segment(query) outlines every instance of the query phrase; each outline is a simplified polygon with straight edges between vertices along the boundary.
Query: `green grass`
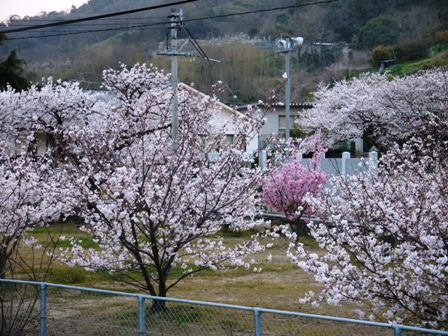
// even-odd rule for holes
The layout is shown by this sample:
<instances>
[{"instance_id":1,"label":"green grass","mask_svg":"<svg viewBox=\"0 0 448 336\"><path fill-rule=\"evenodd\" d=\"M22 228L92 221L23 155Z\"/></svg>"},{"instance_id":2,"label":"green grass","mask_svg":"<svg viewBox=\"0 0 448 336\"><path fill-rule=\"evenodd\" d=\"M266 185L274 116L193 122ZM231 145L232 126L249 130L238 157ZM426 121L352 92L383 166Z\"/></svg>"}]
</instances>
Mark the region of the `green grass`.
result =
<instances>
[{"instance_id":1,"label":"green grass","mask_svg":"<svg viewBox=\"0 0 448 336\"><path fill-rule=\"evenodd\" d=\"M273 240L268 238L260 238L261 243L273 243L273 247L252 256L258 263L253 266L263 269L261 273L254 272L253 268L235 267L230 266L228 269L215 271L205 270L183 280L170 290L168 296L173 297L203 301L219 302L239 305L298 311L302 311L310 313L334 315L333 308L322 307L316 308L299 304L298 300L307 292L311 290L318 292L322 285L315 282L313 276L305 273L288 259L285 252L289 243L285 237ZM114 281L107 271L91 272L79 267L70 268L56 260L47 272L45 280L46 282L129 292L150 294L128 284L118 281ZM92 240L79 230L80 223L73 221L33 230L32 235L38 239L44 241L48 232L56 235L62 228L62 234L68 238L72 236L82 240L82 247L96 247ZM259 233L255 230L240 232L221 231L217 234L224 237L224 245L229 247L247 240L251 235ZM312 236L306 235L298 237L300 242L313 252L321 251ZM182 273L183 269L177 267L169 281L173 281ZM337 315L347 317L356 317L351 312L343 313L339 309ZM59 241L58 247L65 248L70 246L67 241ZM268 255L272 255L272 261L267 263ZM133 276L142 279L136 271ZM179 319L189 318L185 316Z\"/></svg>"},{"instance_id":2,"label":"green grass","mask_svg":"<svg viewBox=\"0 0 448 336\"><path fill-rule=\"evenodd\" d=\"M67 268L69 269L61 268L51 268L47 274L47 280L52 283L65 284L76 285L81 283L85 283L87 277L87 273L84 269L74 268Z\"/></svg>"},{"instance_id":3,"label":"green grass","mask_svg":"<svg viewBox=\"0 0 448 336\"><path fill-rule=\"evenodd\" d=\"M166 312L161 313L156 315L159 318L164 318L170 321L174 321L182 323L196 323L201 320L206 319L212 316L211 311L212 310L193 308L190 306L178 306L171 308Z\"/></svg>"},{"instance_id":4,"label":"green grass","mask_svg":"<svg viewBox=\"0 0 448 336\"><path fill-rule=\"evenodd\" d=\"M253 235L258 233L259 232L255 229L248 230L242 231L238 231L222 229L223 230L220 230L218 234L220 237L229 238L249 238Z\"/></svg>"},{"instance_id":5,"label":"green grass","mask_svg":"<svg viewBox=\"0 0 448 336\"><path fill-rule=\"evenodd\" d=\"M439 67L443 67L448 66L448 50L443 50L438 52L433 56L428 57L423 59L411 61L400 64L395 65L390 67L386 69L391 75L396 76L401 76L413 74L423 70L426 70Z\"/></svg>"},{"instance_id":6,"label":"green grass","mask_svg":"<svg viewBox=\"0 0 448 336\"><path fill-rule=\"evenodd\" d=\"M72 235L62 230L62 235L66 237L67 239L61 240L57 240L56 245L57 248L69 248L73 246L69 239L67 238L74 237L78 239L77 244L84 248L97 248L98 244L93 241L93 239L80 232L78 232ZM32 230L29 235L35 237L39 241L43 241L45 236L47 236L47 232L43 230L39 229L38 231ZM55 232L51 232L52 235L56 234Z\"/></svg>"},{"instance_id":7,"label":"green grass","mask_svg":"<svg viewBox=\"0 0 448 336\"><path fill-rule=\"evenodd\" d=\"M51 268L47 273L46 281L51 283L71 285L90 286L101 281L107 280L107 277L103 273L99 272L89 272L82 268L72 268L64 266L58 267L56 266Z\"/></svg>"}]
</instances>

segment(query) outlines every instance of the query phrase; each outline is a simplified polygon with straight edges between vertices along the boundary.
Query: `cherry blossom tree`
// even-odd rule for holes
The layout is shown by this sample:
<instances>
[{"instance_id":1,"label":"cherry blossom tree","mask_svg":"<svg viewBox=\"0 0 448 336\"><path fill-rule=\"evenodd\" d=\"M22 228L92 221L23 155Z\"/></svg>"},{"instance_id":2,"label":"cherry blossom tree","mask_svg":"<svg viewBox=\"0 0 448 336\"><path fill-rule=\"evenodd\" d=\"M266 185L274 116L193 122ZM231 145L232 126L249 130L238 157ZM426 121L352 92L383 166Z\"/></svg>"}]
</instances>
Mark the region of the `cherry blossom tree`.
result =
<instances>
[{"instance_id":1,"label":"cherry blossom tree","mask_svg":"<svg viewBox=\"0 0 448 336\"><path fill-rule=\"evenodd\" d=\"M34 272L45 271L39 267L35 268L26 263L20 247L31 246L36 242L27 233L37 227L44 227L53 221L61 219L63 213L63 207L57 199L65 197L56 187L58 174L51 174L52 170L45 161L33 159L26 157L15 157L6 156L3 149L1 158L0 177L2 188L0 195L0 205L2 216L0 220L0 278L13 278L16 271L25 272L34 280L40 276ZM39 260L32 260L32 262L39 262Z\"/></svg>"},{"instance_id":2,"label":"cherry blossom tree","mask_svg":"<svg viewBox=\"0 0 448 336\"><path fill-rule=\"evenodd\" d=\"M315 150L308 166L304 165L301 158L295 154L297 146L290 141L288 146L291 150L292 159L287 160L280 166L272 169L264 180L262 191L262 197L265 204L274 208L289 221L291 228L296 234L298 239L300 228L300 220L304 214L309 216L314 212L312 208L305 198L307 194L318 196L322 190L323 185L326 183L326 175L320 167L320 161L326 150L320 145L320 136L319 132L310 147Z\"/></svg>"},{"instance_id":3,"label":"cherry blossom tree","mask_svg":"<svg viewBox=\"0 0 448 336\"><path fill-rule=\"evenodd\" d=\"M2 215L0 219L0 279L8 279L15 278L34 281L45 281L48 269L55 259L54 253L62 230L47 230L47 240L38 242L33 236L32 230L39 228L47 229L51 223L63 220L65 215L69 215L71 209L68 202L70 196L60 184L66 173L54 169L52 162L43 155L39 156L30 155L29 151L33 146L35 134L31 133L26 136L22 133L21 137L7 141L0 141L0 182L2 186L0 193L0 211ZM0 335L6 335L19 334L28 327L33 315L33 310L39 298L39 290L32 286L13 286L8 283L0 282L0 317L2 321L0 328Z\"/></svg>"},{"instance_id":4,"label":"cherry blossom tree","mask_svg":"<svg viewBox=\"0 0 448 336\"><path fill-rule=\"evenodd\" d=\"M74 192L66 193L71 189L67 181L66 172L62 169L56 169L54 162L51 158L51 148L46 147L38 133L27 120L27 111L20 106L26 105L30 110L34 110L30 104L23 104L22 98L26 97L28 101L28 92L17 92L10 87L5 91L0 91L0 177L2 188L0 192L0 205L2 216L0 220L0 278L14 277L15 270L25 273L33 280L37 280L40 276L39 272L45 272L46 267L36 267L25 262L19 247L23 245L33 245L35 241L28 236L28 232L38 227L45 227L50 223L61 220L71 214L71 208L74 198L69 196ZM33 263L38 261L33 259Z\"/></svg>"},{"instance_id":5,"label":"cherry blossom tree","mask_svg":"<svg viewBox=\"0 0 448 336\"><path fill-rule=\"evenodd\" d=\"M202 270L236 266L249 267L256 261L246 256L265 249L258 241L258 235L254 235L246 242L234 246L228 245L220 234L224 225L232 230L248 230L259 224L256 191L261 182L263 170L250 168L253 157L245 152L245 146L262 125L257 119L237 114L232 122L222 125L216 124L221 106L214 98L193 94L185 89L178 89L179 113L179 132L177 145L173 146L171 131L171 105L173 94L168 86L169 76L144 65L137 65L130 69L124 66L119 71L109 70L104 72L104 87L110 92L109 99L103 106L95 106L95 113L84 113L86 119L64 130L61 138L71 162L72 174L77 186L76 193L81 194L79 215L85 220L84 232L92 236L99 248L85 250L72 238L73 247L65 252L63 261L71 266L82 266L89 270L108 270L115 279L131 284L155 296L165 297L170 289L184 279ZM229 128L235 129L234 144L227 144L224 140Z\"/></svg>"},{"instance_id":6,"label":"cherry blossom tree","mask_svg":"<svg viewBox=\"0 0 448 336\"><path fill-rule=\"evenodd\" d=\"M0 178L2 185L0 196L0 205L2 216L0 223L0 278L17 278L35 281L45 281L48 270L55 258L55 251L63 229L63 225L57 230L49 225L55 222L63 222L66 217L72 215L79 199L67 176L74 168L72 157L63 149L68 147L64 135L70 125L85 122L87 117L96 111L94 106L101 105L104 99L98 99L101 95L84 92L74 83L54 82L51 78L41 87L32 86L29 90L19 92L9 86L0 93ZM29 328L33 309L39 297L37 291L32 290L30 286L11 286L2 282L0 294L0 311L2 323L0 329L0 334L15 334ZM37 228L47 231L47 239L38 241L33 238L32 231ZM71 163L70 170L65 169L67 161Z\"/></svg>"},{"instance_id":7,"label":"cherry blossom tree","mask_svg":"<svg viewBox=\"0 0 448 336\"><path fill-rule=\"evenodd\" d=\"M313 207L322 217L322 221L315 221L309 224L310 231L321 247L326 250L325 254L308 253L303 245L299 243L289 251L289 256L303 269L314 274L316 279L325 284L321 294L310 293L303 301L316 303L323 301L337 305L350 301L359 303L361 316L367 313L371 319L378 318L398 323L414 324L438 328L447 328L448 312L448 285L446 278L448 266L448 197L447 120L434 119L430 122L438 136L445 135L443 140L430 135L424 138L414 138L401 146L395 145L381 158L379 171L371 170L361 175L341 176L332 180L333 188L326 190L326 197L309 199Z\"/></svg>"},{"instance_id":8,"label":"cherry blossom tree","mask_svg":"<svg viewBox=\"0 0 448 336\"><path fill-rule=\"evenodd\" d=\"M403 143L412 136L417 135L424 136L431 133L432 129L430 124L431 116L437 116L443 119L447 119L447 110L448 98L446 94L448 90L448 73L446 68L423 71L410 76L393 78L387 74L365 74L347 81L338 82L331 86L321 86L315 94L316 100L314 108L303 112L299 119L299 124L304 131L322 130L324 143L328 146L340 141L362 137L384 151L397 141Z\"/></svg>"}]
</instances>

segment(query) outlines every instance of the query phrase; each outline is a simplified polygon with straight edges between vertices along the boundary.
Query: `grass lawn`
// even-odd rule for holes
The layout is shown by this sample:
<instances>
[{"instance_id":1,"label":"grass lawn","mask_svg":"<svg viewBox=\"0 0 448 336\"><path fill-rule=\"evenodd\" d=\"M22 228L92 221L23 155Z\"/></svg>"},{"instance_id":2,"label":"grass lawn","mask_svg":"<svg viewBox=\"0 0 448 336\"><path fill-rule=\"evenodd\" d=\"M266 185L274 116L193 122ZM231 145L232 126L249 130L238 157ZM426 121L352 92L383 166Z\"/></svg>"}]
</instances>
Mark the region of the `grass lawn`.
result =
<instances>
[{"instance_id":1,"label":"grass lawn","mask_svg":"<svg viewBox=\"0 0 448 336\"><path fill-rule=\"evenodd\" d=\"M167 294L171 297L264 308L275 309L343 317L358 318L353 305L338 307L331 306L324 304L316 307L306 304L302 304L298 301L310 290L318 292L322 285L316 282L312 275L306 273L290 262L285 253L288 242L284 237L273 241L274 246L267 250L254 256L261 263L256 267L262 267L262 272L258 273L242 268L220 271L214 271L208 270L182 281ZM107 272L90 272L80 268L70 268L56 260L47 273L46 282L79 286L131 292L137 291L133 287L113 281L107 276ZM71 222L63 225L62 236L81 238L83 246L87 248L95 247L94 243L78 230L79 223ZM299 239L313 252L319 252L319 248L312 237L306 236ZM40 241L45 241L47 234L47 229L39 228L30 233ZM240 236L227 236L227 243L231 244L241 242L245 239L245 233ZM68 241L60 241L57 246L64 248L69 246ZM50 232L56 232L60 229L59 225L50 226ZM272 253L272 261L267 263L267 257Z\"/></svg>"}]
</instances>

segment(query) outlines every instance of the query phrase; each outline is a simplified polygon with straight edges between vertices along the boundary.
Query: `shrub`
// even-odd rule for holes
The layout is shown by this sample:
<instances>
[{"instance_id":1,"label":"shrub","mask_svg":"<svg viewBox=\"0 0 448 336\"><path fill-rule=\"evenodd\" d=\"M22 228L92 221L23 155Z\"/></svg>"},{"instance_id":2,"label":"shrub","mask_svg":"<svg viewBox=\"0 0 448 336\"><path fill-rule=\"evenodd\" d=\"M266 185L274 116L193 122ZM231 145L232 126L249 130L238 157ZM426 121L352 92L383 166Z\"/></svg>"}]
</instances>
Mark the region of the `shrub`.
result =
<instances>
[{"instance_id":1,"label":"shrub","mask_svg":"<svg viewBox=\"0 0 448 336\"><path fill-rule=\"evenodd\" d=\"M437 43L444 44L448 44L448 30L443 30L445 31L439 31L435 33L435 42Z\"/></svg>"},{"instance_id":2,"label":"shrub","mask_svg":"<svg viewBox=\"0 0 448 336\"><path fill-rule=\"evenodd\" d=\"M417 39L410 39L403 42L399 44L394 48L395 56L400 63L420 59L426 57L428 53L428 49L430 48L431 44L431 39L425 38L423 36Z\"/></svg>"},{"instance_id":3,"label":"shrub","mask_svg":"<svg viewBox=\"0 0 448 336\"><path fill-rule=\"evenodd\" d=\"M375 47L371 52L371 62L373 67L377 69L379 68L381 61L387 60L392 58L393 56L393 52L391 48L382 45Z\"/></svg>"}]
</instances>

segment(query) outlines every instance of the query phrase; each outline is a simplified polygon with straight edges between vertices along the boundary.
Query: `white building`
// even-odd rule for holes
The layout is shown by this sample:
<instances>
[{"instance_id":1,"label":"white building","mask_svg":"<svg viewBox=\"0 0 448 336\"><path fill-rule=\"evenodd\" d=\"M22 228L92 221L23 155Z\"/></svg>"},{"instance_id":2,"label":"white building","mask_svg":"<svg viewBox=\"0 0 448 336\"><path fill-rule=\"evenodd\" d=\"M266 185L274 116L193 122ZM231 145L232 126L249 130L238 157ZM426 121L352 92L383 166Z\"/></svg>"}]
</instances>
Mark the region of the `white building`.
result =
<instances>
[{"instance_id":1,"label":"white building","mask_svg":"<svg viewBox=\"0 0 448 336\"><path fill-rule=\"evenodd\" d=\"M242 118L250 118L246 114L223 103L219 102L219 105L221 109L221 112L218 116L213 122L217 127L226 125L226 140L230 143L232 143L236 133L236 125L231 122L235 114ZM245 151L251 154L255 152L259 149L259 134L250 134L250 139L246 146ZM179 83L179 86L191 92L192 94L204 97L207 95L202 92L193 88L183 83Z\"/></svg>"},{"instance_id":2,"label":"white building","mask_svg":"<svg viewBox=\"0 0 448 336\"><path fill-rule=\"evenodd\" d=\"M265 140L273 135L285 138L284 137L286 132L286 108L284 103L276 103L271 105L271 109L265 112L265 116L266 122L263 127L259 136L259 148L264 148ZM300 126L295 122L301 112L307 109L311 109L314 105L311 103L290 103L290 133L293 138L296 134L301 134ZM349 141L333 144L332 149L339 150L337 149L341 148L358 153L363 153L363 139L357 138ZM235 108L243 114L247 112L249 105L242 105ZM262 109L266 109L264 106L256 106Z\"/></svg>"}]
</instances>

